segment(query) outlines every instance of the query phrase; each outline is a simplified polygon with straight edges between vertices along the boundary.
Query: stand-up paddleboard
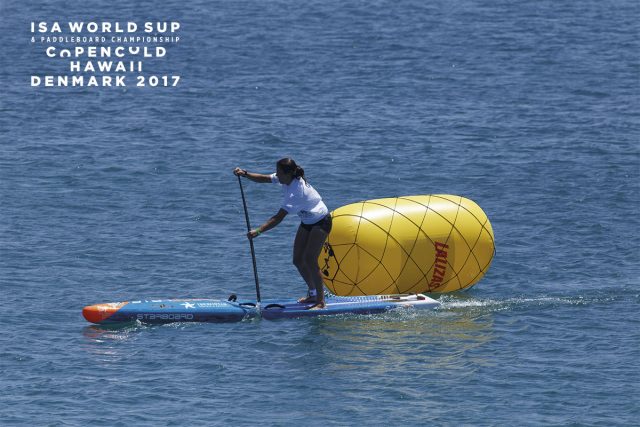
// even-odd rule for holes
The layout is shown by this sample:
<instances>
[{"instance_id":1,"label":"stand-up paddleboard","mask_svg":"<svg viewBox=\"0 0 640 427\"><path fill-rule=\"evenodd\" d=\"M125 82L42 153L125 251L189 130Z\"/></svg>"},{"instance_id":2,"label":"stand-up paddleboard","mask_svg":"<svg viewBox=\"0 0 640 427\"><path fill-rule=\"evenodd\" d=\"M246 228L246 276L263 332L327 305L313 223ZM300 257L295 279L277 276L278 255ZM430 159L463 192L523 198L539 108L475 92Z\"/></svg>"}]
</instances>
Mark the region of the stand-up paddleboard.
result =
<instances>
[{"instance_id":1,"label":"stand-up paddleboard","mask_svg":"<svg viewBox=\"0 0 640 427\"><path fill-rule=\"evenodd\" d=\"M177 322L236 322L260 316L267 319L310 317L344 314L375 314L401 308L430 309L437 307L439 303L434 299L420 294L416 295L398 295L351 297L327 296L325 309L311 309L313 303L299 303L295 300L263 300L259 305L252 301L238 301L233 295L229 300L197 299L146 300L100 304L88 306L83 309L83 316L90 322L98 324L107 324L124 323L137 321L150 324L159 324Z\"/></svg>"}]
</instances>

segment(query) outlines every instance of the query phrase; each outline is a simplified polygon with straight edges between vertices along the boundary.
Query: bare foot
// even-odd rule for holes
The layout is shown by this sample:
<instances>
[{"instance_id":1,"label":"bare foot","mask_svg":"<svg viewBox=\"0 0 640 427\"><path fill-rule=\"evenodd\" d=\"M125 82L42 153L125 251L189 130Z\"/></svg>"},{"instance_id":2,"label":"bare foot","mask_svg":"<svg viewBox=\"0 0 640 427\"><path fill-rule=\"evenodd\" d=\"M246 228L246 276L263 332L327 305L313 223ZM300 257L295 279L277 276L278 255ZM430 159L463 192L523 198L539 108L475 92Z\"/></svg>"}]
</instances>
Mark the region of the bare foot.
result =
<instances>
[{"instance_id":1,"label":"bare foot","mask_svg":"<svg viewBox=\"0 0 640 427\"><path fill-rule=\"evenodd\" d=\"M326 306L325 302L318 302L312 306L307 309L311 310L318 310L326 308Z\"/></svg>"}]
</instances>

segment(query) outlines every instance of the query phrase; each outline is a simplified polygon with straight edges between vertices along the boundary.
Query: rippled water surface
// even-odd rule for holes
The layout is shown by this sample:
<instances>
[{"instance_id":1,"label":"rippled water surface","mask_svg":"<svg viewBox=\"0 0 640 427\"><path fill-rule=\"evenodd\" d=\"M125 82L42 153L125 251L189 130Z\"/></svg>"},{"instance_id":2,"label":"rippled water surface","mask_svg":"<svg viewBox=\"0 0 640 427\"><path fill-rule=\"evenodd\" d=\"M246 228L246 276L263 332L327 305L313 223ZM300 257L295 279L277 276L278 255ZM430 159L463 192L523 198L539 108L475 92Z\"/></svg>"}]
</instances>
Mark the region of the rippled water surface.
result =
<instances>
[{"instance_id":1,"label":"rippled water surface","mask_svg":"<svg viewBox=\"0 0 640 427\"><path fill-rule=\"evenodd\" d=\"M0 283L4 307L0 349L0 416L3 425L383 425L634 425L640 417L639 212L640 68L639 4L635 1L533 2L518 1L380 2L293 1L173 2L22 2L7 0L1 3L0 132ZM354 201L387 196L440 193L458 194L476 201L491 219L497 244L497 255L486 277L469 292L441 297L442 308L428 313L409 311L376 316L342 316L318 319L107 328L87 325L80 313L84 304L145 298L253 296L254 286L239 189L231 170L236 166L268 173L283 155L297 158L331 209ZM30 88L31 74L61 72L62 67L29 41L31 20L181 21L181 42L170 47L166 60L149 60L149 69L183 76L177 88ZM296 296L305 288L290 261L296 221L291 218L255 242L264 298ZM278 209L278 196L270 186L245 186L253 223L265 220Z\"/></svg>"}]
</instances>

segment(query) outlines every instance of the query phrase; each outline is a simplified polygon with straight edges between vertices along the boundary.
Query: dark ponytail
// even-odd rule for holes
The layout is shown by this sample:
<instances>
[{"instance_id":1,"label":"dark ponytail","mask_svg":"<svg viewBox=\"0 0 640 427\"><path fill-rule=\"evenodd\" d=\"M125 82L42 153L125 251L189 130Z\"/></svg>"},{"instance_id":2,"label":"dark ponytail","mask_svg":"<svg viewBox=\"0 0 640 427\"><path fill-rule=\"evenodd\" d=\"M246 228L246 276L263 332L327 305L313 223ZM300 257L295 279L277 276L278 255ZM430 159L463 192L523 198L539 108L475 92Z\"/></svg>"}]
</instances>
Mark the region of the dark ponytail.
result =
<instances>
[{"instance_id":1,"label":"dark ponytail","mask_svg":"<svg viewBox=\"0 0 640 427\"><path fill-rule=\"evenodd\" d=\"M283 158L277 162L277 167L279 167L283 172L288 173L292 173L294 178L301 178L306 180L304 174L304 169L296 164L294 160L290 158Z\"/></svg>"}]
</instances>

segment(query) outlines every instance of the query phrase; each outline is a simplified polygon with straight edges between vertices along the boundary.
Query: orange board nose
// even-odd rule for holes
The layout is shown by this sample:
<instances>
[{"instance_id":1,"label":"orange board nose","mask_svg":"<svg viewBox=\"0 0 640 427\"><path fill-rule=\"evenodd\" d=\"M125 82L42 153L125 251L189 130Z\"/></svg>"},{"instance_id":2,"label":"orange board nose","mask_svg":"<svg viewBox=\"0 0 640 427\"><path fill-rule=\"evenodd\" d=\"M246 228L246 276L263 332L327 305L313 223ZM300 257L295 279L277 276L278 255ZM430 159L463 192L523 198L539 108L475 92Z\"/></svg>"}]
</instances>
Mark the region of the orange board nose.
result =
<instances>
[{"instance_id":1,"label":"orange board nose","mask_svg":"<svg viewBox=\"0 0 640 427\"><path fill-rule=\"evenodd\" d=\"M118 303L109 303L99 304L83 307L82 313L85 319L90 322L99 324L103 322L111 316L123 306L127 304L127 302L120 302Z\"/></svg>"}]
</instances>

